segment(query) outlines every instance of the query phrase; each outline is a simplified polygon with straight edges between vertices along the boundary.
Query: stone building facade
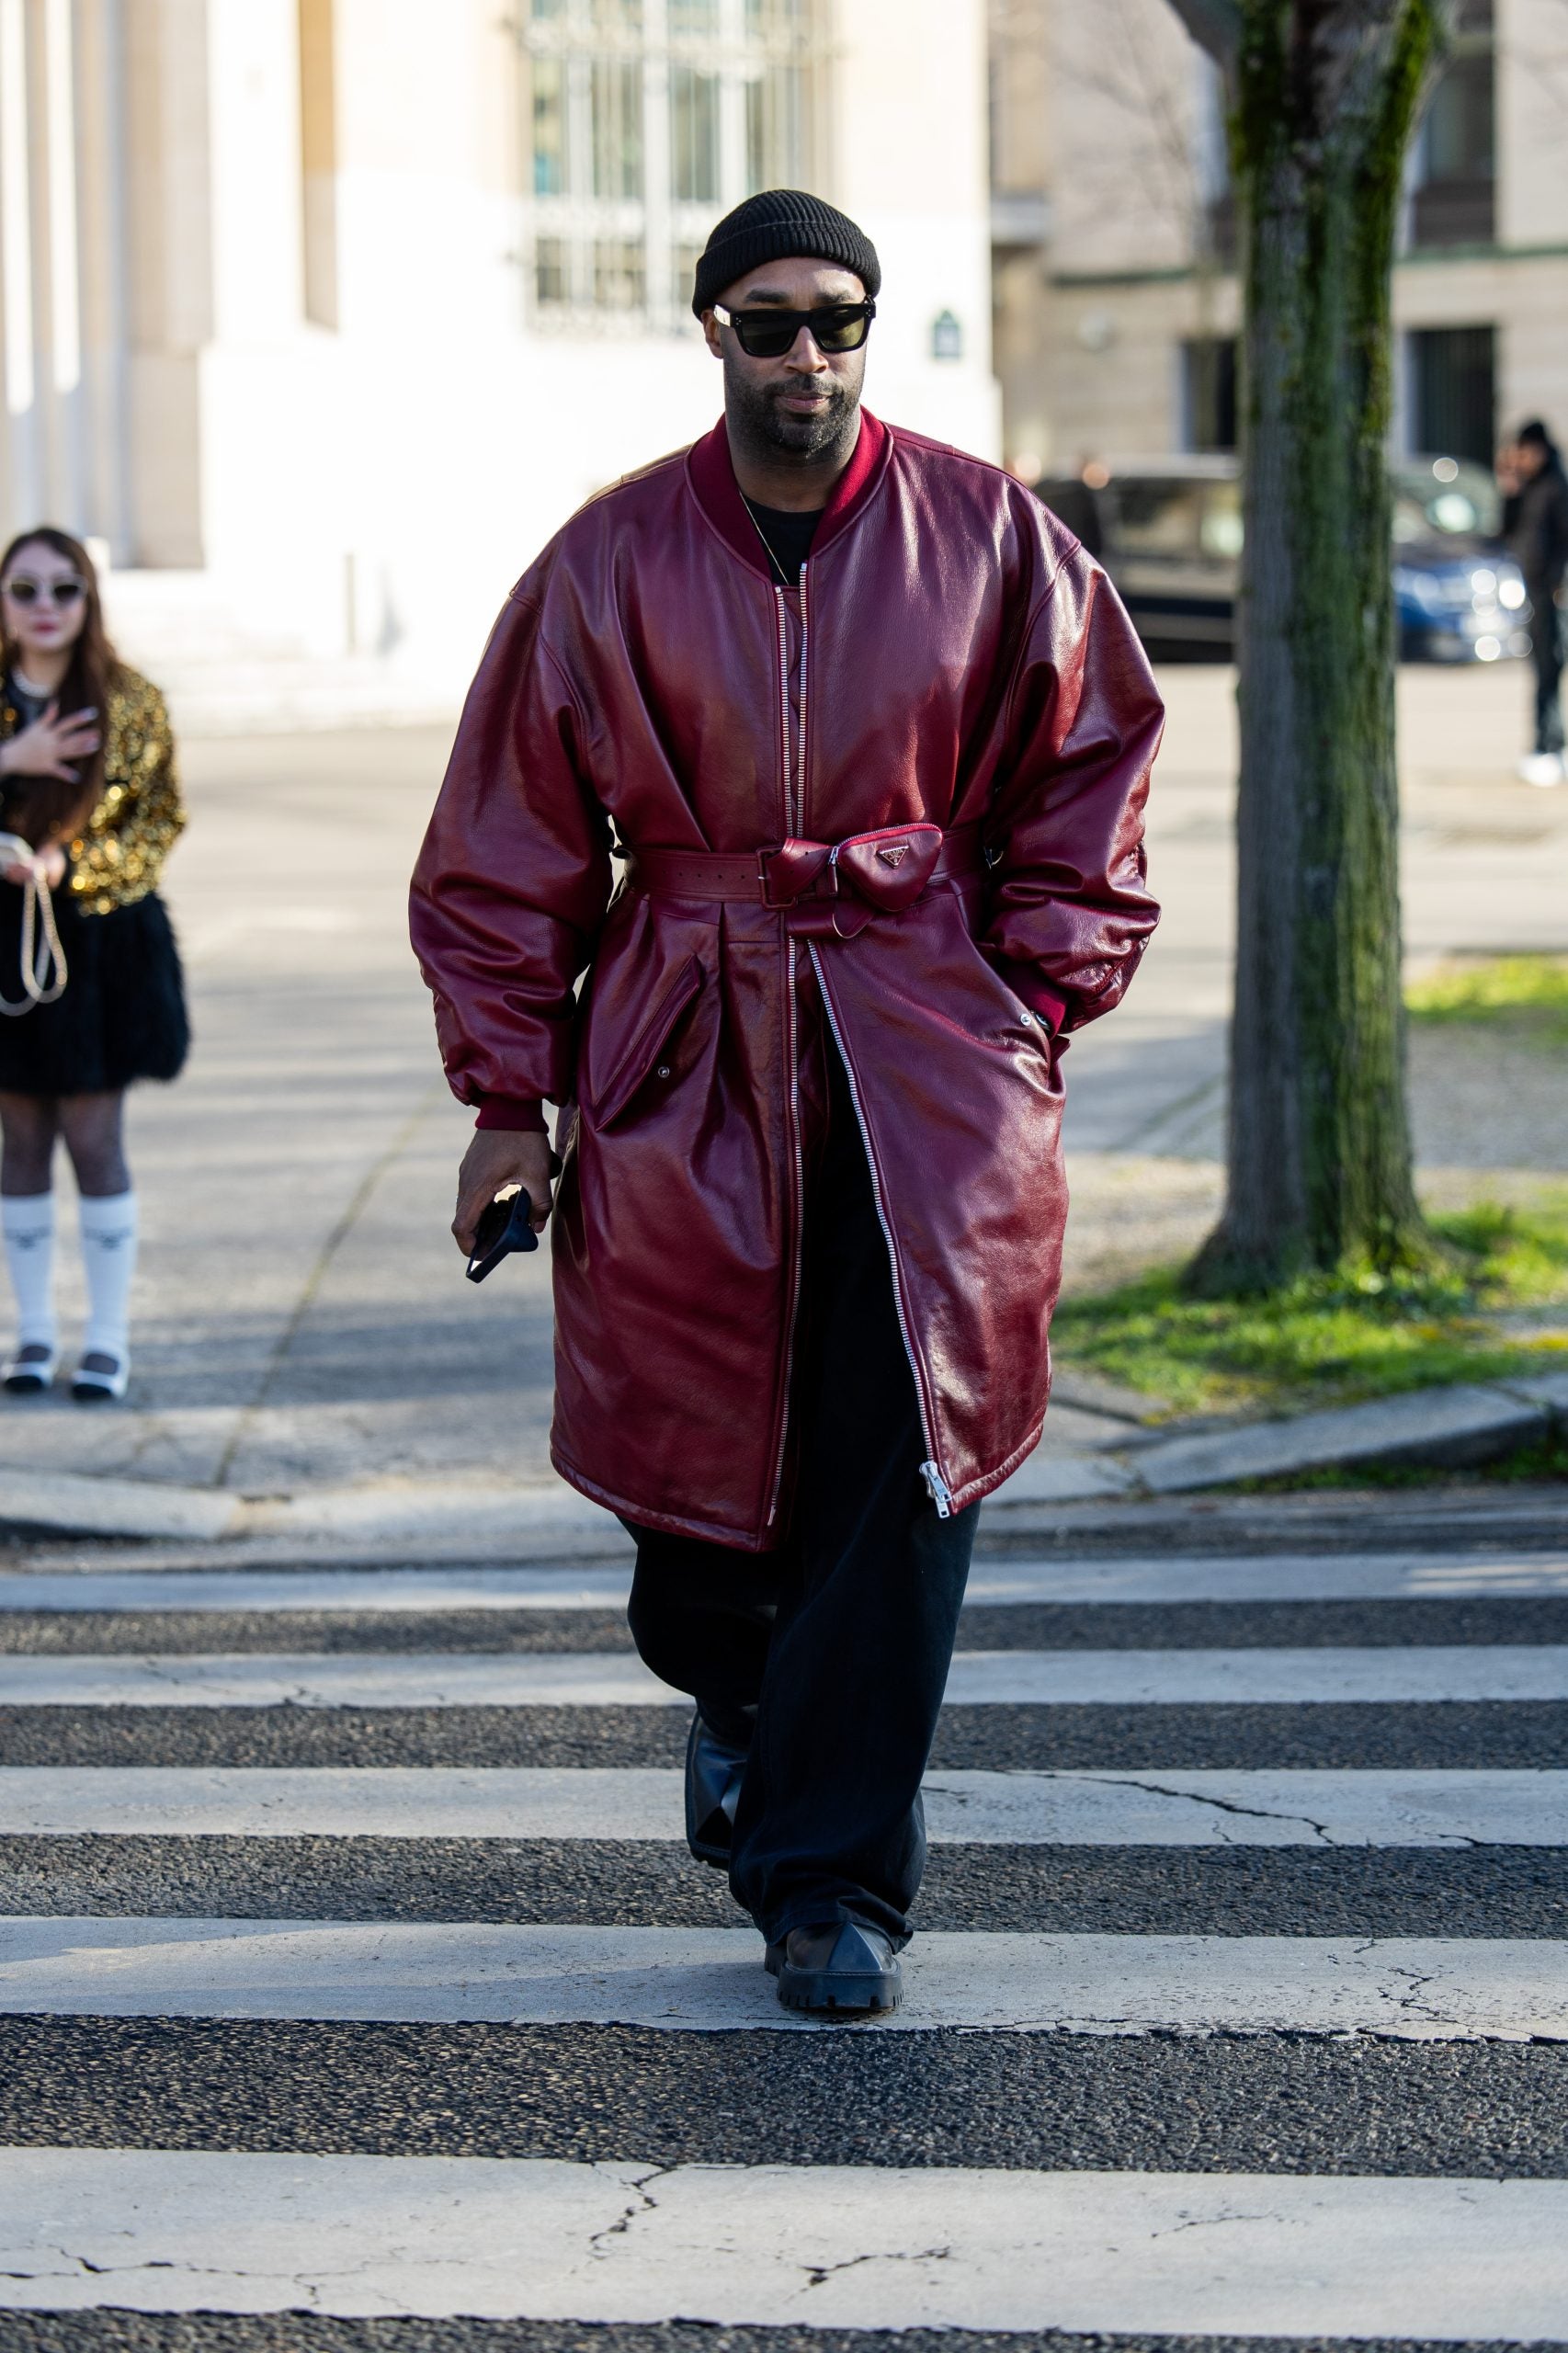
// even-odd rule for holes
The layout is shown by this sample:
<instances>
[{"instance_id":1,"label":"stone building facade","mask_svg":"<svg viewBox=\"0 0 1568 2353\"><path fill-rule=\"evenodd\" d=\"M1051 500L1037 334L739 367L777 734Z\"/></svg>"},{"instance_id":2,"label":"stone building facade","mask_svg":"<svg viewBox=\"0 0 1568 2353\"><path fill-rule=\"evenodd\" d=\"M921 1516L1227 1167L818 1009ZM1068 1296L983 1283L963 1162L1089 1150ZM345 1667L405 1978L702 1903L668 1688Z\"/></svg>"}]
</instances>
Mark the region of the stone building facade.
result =
<instances>
[{"instance_id":1,"label":"stone building facade","mask_svg":"<svg viewBox=\"0 0 1568 2353\"><path fill-rule=\"evenodd\" d=\"M1222 448L1233 443L1236 286L1221 97L1214 70L1185 33L1168 0L991 0L993 198L996 307L994 335L1008 459L1021 471L1074 472L1084 460ZM1488 460L1500 431L1534 413L1568 424L1568 0L1465 0L1459 49L1411 157L1394 294L1399 449Z\"/></svg>"},{"instance_id":2,"label":"stone building facade","mask_svg":"<svg viewBox=\"0 0 1568 2353\"><path fill-rule=\"evenodd\" d=\"M0 0L0 532L47 516L92 537L111 563L111 619L148 662L223 676L227 710L254 722L290 715L335 662L339 705L362 689L367 716L395 680L440 702L460 685L502 593L561 520L598 486L708 428L721 404L719 378L688 311L691 260L715 218L757 185L808 184L857 214L881 247L886 275L872 357L873 404L892 417L993 455L1001 448L992 358L983 0Z\"/></svg>"}]
</instances>

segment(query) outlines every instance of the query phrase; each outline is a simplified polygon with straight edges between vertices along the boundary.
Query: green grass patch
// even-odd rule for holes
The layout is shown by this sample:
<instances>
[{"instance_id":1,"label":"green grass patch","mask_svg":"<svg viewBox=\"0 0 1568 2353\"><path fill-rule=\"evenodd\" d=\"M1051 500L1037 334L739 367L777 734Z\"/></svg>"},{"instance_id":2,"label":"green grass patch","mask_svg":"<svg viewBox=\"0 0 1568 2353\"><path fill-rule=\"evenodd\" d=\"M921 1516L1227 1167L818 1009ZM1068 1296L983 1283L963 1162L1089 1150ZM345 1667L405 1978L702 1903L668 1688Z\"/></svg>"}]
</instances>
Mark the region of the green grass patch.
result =
<instances>
[{"instance_id":1,"label":"green grass patch","mask_svg":"<svg viewBox=\"0 0 1568 2353\"><path fill-rule=\"evenodd\" d=\"M1483 1204L1430 1221L1444 1250L1441 1265L1404 1278L1376 1273L1302 1279L1278 1293L1257 1298L1195 1299L1184 1293L1180 1267L1162 1267L1101 1294L1068 1296L1058 1310L1052 1335L1063 1364L1093 1370L1118 1384L1163 1399L1175 1415L1232 1409L1290 1410L1387 1395L1426 1386L1568 1367L1568 1340L1513 1337L1494 1320L1506 1311L1563 1305L1568 1324L1568 1188L1523 1210Z\"/></svg>"},{"instance_id":2,"label":"green grass patch","mask_svg":"<svg viewBox=\"0 0 1568 2353\"><path fill-rule=\"evenodd\" d=\"M1406 1006L1413 1021L1421 1024L1483 1025L1527 1042L1550 1047L1568 1046L1568 958L1534 955L1459 962L1445 967L1406 990Z\"/></svg>"}]
</instances>

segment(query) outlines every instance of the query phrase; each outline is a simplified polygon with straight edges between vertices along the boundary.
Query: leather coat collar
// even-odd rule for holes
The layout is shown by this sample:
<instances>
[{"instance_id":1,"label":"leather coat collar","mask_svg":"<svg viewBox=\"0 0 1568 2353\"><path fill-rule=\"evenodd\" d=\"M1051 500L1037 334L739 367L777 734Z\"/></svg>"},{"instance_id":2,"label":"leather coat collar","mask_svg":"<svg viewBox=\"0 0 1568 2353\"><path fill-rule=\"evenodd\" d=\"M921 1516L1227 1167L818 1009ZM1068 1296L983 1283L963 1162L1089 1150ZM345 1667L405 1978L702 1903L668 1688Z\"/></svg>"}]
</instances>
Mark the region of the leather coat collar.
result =
<instances>
[{"instance_id":1,"label":"leather coat collar","mask_svg":"<svg viewBox=\"0 0 1568 2353\"><path fill-rule=\"evenodd\" d=\"M711 431L693 445L687 457L687 477L698 504L732 551L769 582L774 577L735 479L723 416ZM862 406L860 431L849 464L835 484L817 529L812 550L813 558L859 515L883 477L892 438L887 427Z\"/></svg>"}]
</instances>

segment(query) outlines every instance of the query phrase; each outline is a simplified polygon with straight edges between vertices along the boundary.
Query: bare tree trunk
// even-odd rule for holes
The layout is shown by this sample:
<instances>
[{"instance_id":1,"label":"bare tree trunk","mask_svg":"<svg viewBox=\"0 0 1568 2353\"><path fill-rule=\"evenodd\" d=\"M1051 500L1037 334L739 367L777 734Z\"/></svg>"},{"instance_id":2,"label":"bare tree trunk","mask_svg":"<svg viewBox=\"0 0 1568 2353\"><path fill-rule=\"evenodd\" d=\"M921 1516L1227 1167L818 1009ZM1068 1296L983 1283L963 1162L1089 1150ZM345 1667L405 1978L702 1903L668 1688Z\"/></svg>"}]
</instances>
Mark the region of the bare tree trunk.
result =
<instances>
[{"instance_id":1,"label":"bare tree trunk","mask_svg":"<svg viewBox=\"0 0 1568 2353\"><path fill-rule=\"evenodd\" d=\"M1193 1271L1202 1289L1269 1288L1303 1270L1366 1261L1381 1268L1419 1259L1428 1249L1415 1194L1404 1091L1393 693L1395 662L1386 440L1391 418L1392 273L1404 153L1451 31L1452 6L1427 0L1173 0L1180 14L1226 66L1244 267L1243 377L1245 534L1239 621L1241 749L1238 954L1232 1040L1228 1196L1223 1217Z\"/></svg>"}]
</instances>

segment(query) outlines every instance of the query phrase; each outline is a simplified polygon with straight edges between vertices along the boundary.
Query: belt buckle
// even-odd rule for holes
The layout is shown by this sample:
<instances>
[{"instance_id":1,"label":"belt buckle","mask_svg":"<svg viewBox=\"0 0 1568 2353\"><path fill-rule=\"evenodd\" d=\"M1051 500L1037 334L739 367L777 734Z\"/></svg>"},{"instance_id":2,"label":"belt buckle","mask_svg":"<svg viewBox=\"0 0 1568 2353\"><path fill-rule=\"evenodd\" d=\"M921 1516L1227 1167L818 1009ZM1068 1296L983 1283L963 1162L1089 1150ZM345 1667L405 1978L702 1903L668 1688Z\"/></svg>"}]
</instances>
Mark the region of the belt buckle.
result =
<instances>
[{"instance_id":1,"label":"belt buckle","mask_svg":"<svg viewBox=\"0 0 1568 2353\"><path fill-rule=\"evenodd\" d=\"M770 912L785 912L804 901L819 898L835 898L840 894L835 847L829 858L809 882L784 899L774 897L768 862L781 854L783 845L760 850L756 853L762 905Z\"/></svg>"}]
</instances>

